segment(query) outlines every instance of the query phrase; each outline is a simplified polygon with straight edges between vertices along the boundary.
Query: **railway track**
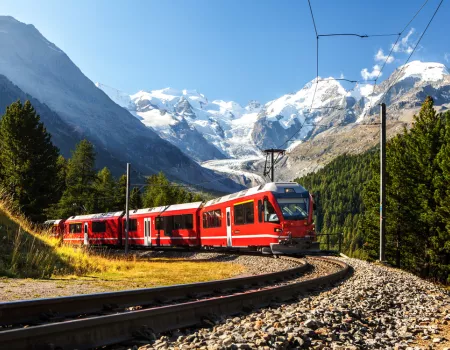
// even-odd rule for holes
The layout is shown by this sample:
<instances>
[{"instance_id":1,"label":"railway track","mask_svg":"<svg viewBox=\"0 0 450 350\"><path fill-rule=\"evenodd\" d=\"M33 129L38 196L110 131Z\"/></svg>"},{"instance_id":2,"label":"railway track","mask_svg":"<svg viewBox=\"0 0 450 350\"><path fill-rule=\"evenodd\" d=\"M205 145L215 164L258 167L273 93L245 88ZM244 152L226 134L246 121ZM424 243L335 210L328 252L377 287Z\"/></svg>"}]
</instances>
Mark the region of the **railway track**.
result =
<instances>
[{"instance_id":1,"label":"railway track","mask_svg":"<svg viewBox=\"0 0 450 350\"><path fill-rule=\"evenodd\" d=\"M312 267L303 259L285 258L294 259L300 265L287 270L261 275L208 282L147 289L24 301L0 303L0 349L31 349L35 350L54 349L86 349L118 343L132 339L138 333L144 333L148 330L155 334L198 324L214 315L232 315L257 307L267 306L274 300L290 300L295 294L313 289L342 279L350 269L344 262L323 258L309 258L340 266L338 271L320 277L298 282L294 280L304 274Z\"/></svg>"}]
</instances>

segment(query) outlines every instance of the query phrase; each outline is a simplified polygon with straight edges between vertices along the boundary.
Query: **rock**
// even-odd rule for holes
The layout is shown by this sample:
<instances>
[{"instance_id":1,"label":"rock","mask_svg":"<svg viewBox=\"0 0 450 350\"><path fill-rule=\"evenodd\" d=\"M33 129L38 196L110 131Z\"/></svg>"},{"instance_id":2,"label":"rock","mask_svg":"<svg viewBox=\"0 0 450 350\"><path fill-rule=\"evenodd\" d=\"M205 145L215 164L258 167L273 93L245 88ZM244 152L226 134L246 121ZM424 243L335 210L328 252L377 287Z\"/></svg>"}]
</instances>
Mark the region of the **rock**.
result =
<instances>
[{"instance_id":1,"label":"rock","mask_svg":"<svg viewBox=\"0 0 450 350\"><path fill-rule=\"evenodd\" d=\"M305 327L313 329L313 330L318 328L318 325L316 321L311 319L309 319L305 321L304 324Z\"/></svg>"}]
</instances>

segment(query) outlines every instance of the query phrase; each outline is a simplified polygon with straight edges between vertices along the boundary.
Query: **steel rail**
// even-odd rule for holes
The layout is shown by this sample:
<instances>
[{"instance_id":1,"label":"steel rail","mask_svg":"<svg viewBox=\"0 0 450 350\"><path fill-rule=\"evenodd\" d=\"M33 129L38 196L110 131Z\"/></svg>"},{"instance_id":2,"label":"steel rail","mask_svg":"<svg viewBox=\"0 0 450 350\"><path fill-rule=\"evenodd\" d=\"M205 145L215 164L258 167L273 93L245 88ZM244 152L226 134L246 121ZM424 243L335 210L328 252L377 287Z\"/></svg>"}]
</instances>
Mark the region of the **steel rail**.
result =
<instances>
[{"instance_id":1,"label":"steel rail","mask_svg":"<svg viewBox=\"0 0 450 350\"><path fill-rule=\"evenodd\" d=\"M299 293L308 291L335 282L344 278L350 270L348 265L339 261L321 258L313 258L330 262L342 267L339 271L320 277L295 283L279 286L269 287L258 290L179 304L112 315L103 316L26 328L11 330L0 333L0 347L11 350L22 349L44 350L49 349L86 349L118 343L132 339L134 334L140 330L152 330L152 332L158 333L200 324L205 318L209 318L213 315L233 315L252 308L267 306L274 300L282 301L292 299Z\"/></svg>"},{"instance_id":2,"label":"steel rail","mask_svg":"<svg viewBox=\"0 0 450 350\"><path fill-rule=\"evenodd\" d=\"M0 326L5 326L40 324L53 318L64 318L82 315L99 313L120 308L126 308L139 305L146 305L159 304L182 299L199 297L221 291L241 289L254 285L262 285L295 277L305 272L310 266L303 260L295 259L299 266L289 269L272 273L205 282L161 287L91 294L52 298L38 299L0 303ZM288 260L293 258L283 258Z\"/></svg>"}]
</instances>

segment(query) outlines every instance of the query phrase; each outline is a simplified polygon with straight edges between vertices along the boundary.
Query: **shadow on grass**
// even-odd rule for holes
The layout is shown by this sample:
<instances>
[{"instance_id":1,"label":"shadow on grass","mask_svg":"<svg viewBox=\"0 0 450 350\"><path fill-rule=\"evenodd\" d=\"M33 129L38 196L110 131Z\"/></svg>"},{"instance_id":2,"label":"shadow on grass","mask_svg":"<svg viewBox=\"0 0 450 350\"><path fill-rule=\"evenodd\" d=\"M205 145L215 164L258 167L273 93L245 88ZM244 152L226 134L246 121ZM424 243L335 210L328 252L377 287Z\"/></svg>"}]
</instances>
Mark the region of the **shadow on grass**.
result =
<instances>
[{"instance_id":1,"label":"shadow on grass","mask_svg":"<svg viewBox=\"0 0 450 350\"><path fill-rule=\"evenodd\" d=\"M70 263L66 261L56 252L54 247L46 243L45 241L21 228L19 225L10 219L0 210L0 276L4 276L16 278L50 278L53 273L62 271L67 272L75 272Z\"/></svg>"}]
</instances>

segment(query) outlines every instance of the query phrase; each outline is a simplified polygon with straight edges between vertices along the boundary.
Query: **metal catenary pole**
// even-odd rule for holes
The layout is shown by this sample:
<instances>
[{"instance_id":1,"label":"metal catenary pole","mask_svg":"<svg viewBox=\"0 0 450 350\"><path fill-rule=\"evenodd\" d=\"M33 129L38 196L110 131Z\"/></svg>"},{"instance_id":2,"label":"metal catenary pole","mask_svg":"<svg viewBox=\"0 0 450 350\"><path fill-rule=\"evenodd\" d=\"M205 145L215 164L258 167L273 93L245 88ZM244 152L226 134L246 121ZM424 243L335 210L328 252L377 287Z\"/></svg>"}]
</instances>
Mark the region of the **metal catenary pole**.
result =
<instances>
[{"instance_id":1,"label":"metal catenary pole","mask_svg":"<svg viewBox=\"0 0 450 350\"><path fill-rule=\"evenodd\" d=\"M274 152L271 152L271 181L274 182Z\"/></svg>"},{"instance_id":2,"label":"metal catenary pole","mask_svg":"<svg viewBox=\"0 0 450 350\"><path fill-rule=\"evenodd\" d=\"M280 155L284 155L286 151L283 149L267 149L263 151L266 155L266 161L264 169L264 176L270 175L270 178L271 182L275 182L275 164L276 160L274 160L274 153L278 153L277 160ZM267 166L269 154L270 156L270 162L269 167Z\"/></svg>"},{"instance_id":3,"label":"metal catenary pole","mask_svg":"<svg viewBox=\"0 0 450 350\"><path fill-rule=\"evenodd\" d=\"M386 214L386 194L385 190L386 182L386 106L383 102L380 107L381 130L380 131L380 236L379 259L381 262L385 261L385 236L386 220L385 222Z\"/></svg>"},{"instance_id":4,"label":"metal catenary pole","mask_svg":"<svg viewBox=\"0 0 450 350\"><path fill-rule=\"evenodd\" d=\"M129 230L129 205L130 185L130 163L127 163L127 171L126 190L126 217L125 236L125 254L127 255L128 254L128 250Z\"/></svg>"}]
</instances>

